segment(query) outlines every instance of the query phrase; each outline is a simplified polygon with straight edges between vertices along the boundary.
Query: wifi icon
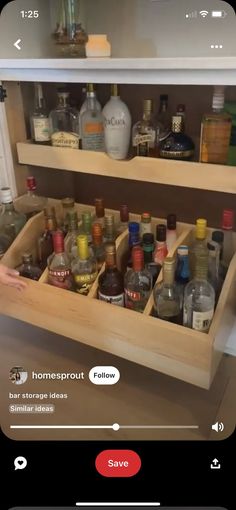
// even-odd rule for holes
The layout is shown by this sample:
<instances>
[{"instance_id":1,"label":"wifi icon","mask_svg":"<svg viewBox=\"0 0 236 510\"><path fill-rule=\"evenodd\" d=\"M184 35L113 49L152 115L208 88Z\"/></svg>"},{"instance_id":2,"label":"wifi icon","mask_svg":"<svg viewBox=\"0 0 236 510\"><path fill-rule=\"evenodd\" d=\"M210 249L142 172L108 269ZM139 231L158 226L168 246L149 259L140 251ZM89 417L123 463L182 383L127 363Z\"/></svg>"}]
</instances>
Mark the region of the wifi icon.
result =
<instances>
[{"instance_id":1,"label":"wifi icon","mask_svg":"<svg viewBox=\"0 0 236 510\"><path fill-rule=\"evenodd\" d=\"M209 11L203 10L198 13L204 18L209 14Z\"/></svg>"}]
</instances>

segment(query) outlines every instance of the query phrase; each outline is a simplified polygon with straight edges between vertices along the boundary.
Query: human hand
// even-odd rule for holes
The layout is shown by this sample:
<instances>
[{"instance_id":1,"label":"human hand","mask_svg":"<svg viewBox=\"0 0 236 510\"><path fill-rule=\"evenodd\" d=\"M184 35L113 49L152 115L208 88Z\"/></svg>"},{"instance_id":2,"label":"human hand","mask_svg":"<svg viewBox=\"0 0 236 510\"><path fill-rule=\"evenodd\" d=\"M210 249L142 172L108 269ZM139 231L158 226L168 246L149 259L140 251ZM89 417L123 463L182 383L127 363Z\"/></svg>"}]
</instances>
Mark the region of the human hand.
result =
<instances>
[{"instance_id":1,"label":"human hand","mask_svg":"<svg viewBox=\"0 0 236 510\"><path fill-rule=\"evenodd\" d=\"M19 272L4 265L0 263L0 283L8 286L13 287L20 291L26 288L27 287L26 283L18 278L19 276Z\"/></svg>"}]
</instances>

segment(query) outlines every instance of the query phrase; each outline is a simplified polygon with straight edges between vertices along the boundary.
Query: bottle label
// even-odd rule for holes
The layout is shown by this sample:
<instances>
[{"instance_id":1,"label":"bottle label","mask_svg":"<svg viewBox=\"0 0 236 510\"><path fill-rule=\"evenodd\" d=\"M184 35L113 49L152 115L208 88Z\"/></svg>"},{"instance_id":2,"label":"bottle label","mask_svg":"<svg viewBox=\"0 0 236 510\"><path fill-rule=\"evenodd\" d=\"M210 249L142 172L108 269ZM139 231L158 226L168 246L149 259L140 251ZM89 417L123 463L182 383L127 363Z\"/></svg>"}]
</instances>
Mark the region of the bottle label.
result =
<instances>
[{"instance_id":1,"label":"bottle label","mask_svg":"<svg viewBox=\"0 0 236 510\"><path fill-rule=\"evenodd\" d=\"M74 275L74 277L76 284L76 291L81 294L86 295L87 295L92 285L96 279L97 275L97 272L93 272L95 273L85 274L80 274Z\"/></svg>"},{"instance_id":2,"label":"bottle label","mask_svg":"<svg viewBox=\"0 0 236 510\"><path fill-rule=\"evenodd\" d=\"M109 118L105 117L105 127L108 128L115 128L126 127L126 122L124 118L117 118L113 116L114 117Z\"/></svg>"},{"instance_id":3,"label":"bottle label","mask_svg":"<svg viewBox=\"0 0 236 510\"><path fill-rule=\"evenodd\" d=\"M194 153L194 151L193 150L179 151L163 150L165 149L161 150L160 151L160 155L161 157L165 157L169 159L185 159L193 157Z\"/></svg>"},{"instance_id":4,"label":"bottle label","mask_svg":"<svg viewBox=\"0 0 236 510\"><path fill-rule=\"evenodd\" d=\"M52 146L76 149L80 148L79 147L79 135L75 133L71 133L59 131L52 134L51 138Z\"/></svg>"},{"instance_id":5,"label":"bottle label","mask_svg":"<svg viewBox=\"0 0 236 510\"><path fill-rule=\"evenodd\" d=\"M200 154L200 161L204 162L221 163L223 164L227 162L228 152L231 133L231 122L225 122L223 118L222 121L209 121L202 124L201 131Z\"/></svg>"},{"instance_id":6,"label":"bottle label","mask_svg":"<svg viewBox=\"0 0 236 510\"><path fill-rule=\"evenodd\" d=\"M72 290L73 286L72 276L71 271L70 269L60 270L50 270L49 268L49 273L48 278L49 284L53 285L57 287L66 289L67 290Z\"/></svg>"},{"instance_id":7,"label":"bottle label","mask_svg":"<svg viewBox=\"0 0 236 510\"><path fill-rule=\"evenodd\" d=\"M122 307L124 307L124 293L120 294L121 295L111 296L105 295L100 292L98 292L99 301L100 300L105 301L105 302Z\"/></svg>"},{"instance_id":8,"label":"bottle label","mask_svg":"<svg viewBox=\"0 0 236 510\"><path fill-rule=\"evenodd\" d=\"M131 302L133 301L137 302L141 300L141 293L136 291L132 291L128 289L125 289L125 291L126 305L130 300Z\"/></svg>"},{"instance_id":9,"label":"bottle label","mask_svg":"<svg viewBox=\"0 0 236 510\"><path fill-rule=\"evenodd\" d=\"M34 137L36 142L46 142L50 141L50 132L49 119L47 118L35 118L33 119L34 133Z\"/></svg>"},{"instance_id":10,"label":"bottle label","mask_svg":"<svg viewBox=\"0 0 236 510\"><path fill-rule=\"evenodd\" d=\"M158 264L162 265L164 260L166 257L168 253L166 243L162 242L164 243L159 243L156 247L154 254L154 261L157 265Z\"/></svg>"},{"instance_id":11,"label":"bottle label","mask_svg":"<svg viewBox=\"0 0 236 510\"><path fill-rule=\"evenodd\" d=\"M199 330L197 331L207 332L210 326L214 313L214 309L213 309L206 312L197 312L193 311L192 324L192 329Z\"/></svg>"},{"instance_id":12,"label":"bottle label","mask_svg":"<svg viewBox=\"0 0 236 510\"><path fill-rule=\"evenodd\" d=\"M151 131L147 134L141 134L139 133L134 136L133 141L133 146L136 147L141 144L146 144L150 145L148 146L153 148L155 144L155 130Z\"/></svg>"},{"instance_id":13,"label":"bottle label","mask_svg":"<svg viewBox=\"0 0 236 510\"><path fill-rule=\"evenodd\" d=\"M82 146L84 150L104 151L104 127L102 123L89 122L85 124L84 123L83 129Z\"/></svg>"}]
</instances>

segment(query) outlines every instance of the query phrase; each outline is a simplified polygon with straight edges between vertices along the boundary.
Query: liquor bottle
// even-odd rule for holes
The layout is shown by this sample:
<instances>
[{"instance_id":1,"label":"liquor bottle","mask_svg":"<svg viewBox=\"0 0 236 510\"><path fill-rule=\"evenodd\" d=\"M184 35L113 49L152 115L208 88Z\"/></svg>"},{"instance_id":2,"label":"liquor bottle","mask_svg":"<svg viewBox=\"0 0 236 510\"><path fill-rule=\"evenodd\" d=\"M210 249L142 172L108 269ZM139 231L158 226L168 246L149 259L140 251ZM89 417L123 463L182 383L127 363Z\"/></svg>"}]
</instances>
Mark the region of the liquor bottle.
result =
<instances>
[{"instance_id":1,"label":"liquor bottle","mask_svg":"<svg viewBox=\"0 0 236 510\"><path fill-rule=\"evenodd\" d=\"M228 154L227 163L229 165L236 166L236 103L235 101L233 102L225 102L224 108L224 112L230 114L232 117L232 125L230 142Z\"/></svg>"},{"instance_id":2,"label":"liquor bottle","mask_svg":"<svg viewBox=\"0 0 236 510\"><path fill-rule=\"evenodd\" d=\"M45 229L44 231L38 240L38 261L40 268L44 270L47 266L47 261L49 257L53 252L53 235L55 231L56 233L57 227L57 222L55 214L55 208L53 207L48 208L44 210L45 222Z\"/></svg>"},{"instance_id":3,"label":"liquor bottle","mask_svg":"<svg viewBox=\"0 0 236 510\"><path fill-rule=\"evenodd\" d=\"M10 188L6 187L2 188L0 194L2 206L2 210L0 216L0 232L6 235L14 241L15 238L24 226L27 220L25 215L17 211L14 206L13 201L12 194Z\"/></svg>"},{"instance_id":4,"label":"liquor bottle","mask_svg":"<svg viewBox=\"0 0 236 510\"><path fill-rule=\"evenodd\" d=\"M125 307L141 313L144 311L146 305L151 293L152 289L152 276L150 272L144 267L144 254L142 248L139 246L135 246L132 250L132 268L125 275L124 281L125 295Z\"/></svg>"},{"instance_id":5,"label":"liquor bottle","mask_svg":"<svg viewBox=\"0 0 236 510\"><path fill-rule=\"evenodd\" d=\"M103 230L105 226L105 214L104 203L104 199L102 198L96 198L95 201L95 215L94 222L96 223L100 223L102 227Z\"/></svg>"},{"instance_id":6,"label":"liquor bottle","mask_svg":"<svg viewBox=\"0 0 236 510\"><path fill-rule=\"evenodd\" d=\"M130 144L131 128L131 115L127 106L120 98L117 84L111 85L111 97L103 109L104 123L105 149L108 155L113 159L122 160L127 158Z\"/></svg>"},{"instance_id":7,"label":"liquor bottle","mask_svg":"<svg viewBox=\"0 0 236 510\"><path fill-rule=\"evenodd\" d=\"M76 211L69 213L68 222L69 220L69 230L65 240L66 251L69 255L71 259L71 260L77 257L77 239L79 235L78 220L78 215Z\"/></svg>"},{"instance_id":8,"label":"liquor bottle","mask_svg":"<svg viewBox=\"0 0 236 510\"><path fill-rule=\"evenodd\" d=\"M200 152L200 161L206 163L227 164L229 146L232 126L232 117L228 113L224 113L224 87L215 85L214 90L212 106L212 112L203 116L201 127Z\"/></svg>"},{"instance_id":9,"label":"liquor bottle","mask_svg":"<svg viewBox=\"0 0 236 510\"><path fill-rule=\"evenodd\" d=\"M159 111L157 117L157 140L158 144L166 138L170 133L171 129L171 125L170 118L168 110L168 96L167 94L163 94L161 95L160 96L160 102Z\"/></svg>"},{"instance_id":10,"label":"liquor bottle","mask_svg":"<svg viewBox=\"0 0 236 510\"><path fill-rule=\"evenodd\" d=\"M161 158L171 159L178 160L185 160L187 161L193 159L195 146L191 138L183 133L182 117L176 115L172 117L172 130L170 134L164 141L160 143L160 147L159 152Z\"/></svg>"},{"instance_id":11,"label":"liquor bottle","mask_svg":"<svg viewBox=\"0 0 236 510\"><path fill-rule=\"evenodd\" d=\"M127 271L131 269L133 264L132 257L132 250L134 246L139 246L141 245L140 234L140 227L139 223L135 222L130 222L128 226L129 232L128 248L127 252L124 253L121 259L121 268L123 275Z\"/></svg>"},{"instance_id":12,"label":"liquor bottle","mask_svg":"<svg viewBox=\"0 0 236 510\"><path fill-rule=\"evenodd\" d=\"M151 233L147 233L143 235L142 244L142 246L144 254L144 261L145 267L152 275L153 286L154 286L161 270L162 266L155 263L153 258L154 254L154 235Z\"/></svg>"},{"instance_id":13,"label":"liquor bottle","mask_svg":"<svg viewBox=\"0 0 236 510\"><path fill-rule=\"evenodd\" d=\"M222 260L222 264L225 270L225 275L227 271L231 260L235 252L234 242L233 237L234 213L234 211L230 209L228 210L224 210L223 212L222 223L222 229L224 234L223 255Z\"/></svg>"},{"instance_id":14,"label":"liquor bottle","mask_svg":"<svg viewBox=\"0 0 236 510\"><path fill-rule=\"evenodd\" d=\"M35 264L34 265L32 253L27 252L22 254L22 262L18 267L17 265L16 269L22 277L28 278L33 280L38 281L42 274L42 269Z\"/></svg>"},{"instance_id":15,"label":"liquor bottle","mask_svg":"<svg viewBox=\"0 0 236 510\"><path fill-rule=\"evenodd\" d=\"M13 237L4 233L5 232L0 232L0 259L1 259L8 249L12 243L13 241Z\"/></svg>"},{"instance_id":16,"label":"liquor bottle","mask_svg":"<svg viewBox=\"0 0 236 510\"><path fill-rule=\"evenodd\" d=\"M61 229L63 232L65 236L68 232L69 230L69 222L70 214L76 212L75 205L75 200L72 198L68 197L61 200L61 202L63 211L62 214L63 215Z\"/></svg>"},{"instance_id":17,"label":"liquor bottle","mask_svg":"<svg viewBox=\"0 0 236 510\"><path fill-rule=\"evenodd\" d=\"M105 247L105 271L99 276L98 283L98 299L108 303L123 307L124 305L124 282L122 273L118 270L116 262L116 248L115 243L107 243Z\"/></svg>"},{"instance_id":18,"label":"liquor bottle","mask_svg":"<svg viewBox=\"0 0 236 510\"><path fill-rule=\"evenodd\" d=\"M154 290L154 305L156 316L160 319L174 323L178 324L182 324L182 318L181 299L177 287L175 283L175 259L171 257L167 257L164 262L163 267L163 280L162 285Z\"/></svg>"},{"instance_id":19,"label":"liquor bottle","mask_svg":"<svg viewBox=\"0 0 236 510\"><path fill-rule=\"evenodd\" d=\"M87 295L94 282L96 279L98 273L97 264L95 257L91 255L91 251L89 250L88 239L86 235L79 235L77 239L77 246L78 250L77 252L77 256L72 262L72 271L74 279L77 292L82 295Z\"/></svg>"},{"instance_id":20,"label":"liquor bottle","mask_svg":"<svg viewBox=\"0 0 236 510\"><path fill-rule=\"evenodd\" d=\"M62 88L57 94L58 98L58 104L56 108L50 112L49 118L51 125L51 142L53 146L68 148L79 149L79 112L75 108L70 106L69 101L69 97L70 95L68 91Z\"/></svg>"},{"instance_id":21,"label":"liquor bottle","mask_svg":"<svg viewBox=\"0 0 236 510\"><path fill-rule=\"evenodd\" d=\"M185 105L183 104L179 104L177 107L176 116L180 116L182 119L181 128L183 133L185 132L186 116Z\"/></svg>"},{"instance_id":22,"label":"liquor bottle","mask_svg":"<svg viewBox=\"0 0 236 510\"><path fill-rule=\"evenodd\" d=\"M104 118L102 112L97 109L97 102L96 97L90 95L87 99L87 107L80 117L81 134L82 142L82 150L105 152L104 127Z\"/></svg>"},{"instance_id":23,"label":"liquor bottle","mask_svg":"<svg viewBox=\"0 0 236 510\"><path fill-rule=\"evenodd\" d=\"M170 251L176 242L177 240L176 220L176 215L174 214L169 214L167 217L167 225L166 240L168 253Z\"/></svg>"},{"instance_id":24,"label":"liquor bottle","mask_svg":"<svg viewBox=\"0 0 236 510\"><path fill-rule=\"evenodd\" d=\"M34 110L30 118L31 136L33 141L38 144L43 144L50 145L51 141L50 123L48 113L45 104L41 83L34 83L35 91Z\"/></svg>"},{"instance_id":25,"label":"liquor bottle","mask_svg":"<svg viewBox=\"0 0 236 510\"><path fill-rule=\"evenodd\" d=\"M180 299L181 303L181 307L182 309L184 295L184 291L187 284L189 283L190 279L189 255L189 251L188 246L182 245L178 247L177 252L177 261L175 275L175 279L178 291L179 291Z\"/></svg>"},{"instance_id":26,"label":"liquor bottle","mask_svg":"<svg viewBox=\"0 0 236 510\"><path fill-rule=\"evenodd\" d=\"M223 284L223 280L220 275L220 248L219 244L211 240L212 241L208 241L207 246L209 252L208 261L208 280L211 284L215 291L216 301L217 304L218 300L221 290Z\"/></svg>"},{"instance_id":27,"label":"liquor bottle","mask_svg":"<svg viewBox=\"0 0 236 510\"><path fill-rule=\"evenodd\" d=\"M121 234L128 229L129 219L129 209L127 205L121 205L120 208L120 221L117 227L117 235L119 235Z\"/></svg>"},{"instance_id":28,"label":"liquor bottle","mask_svg":"<svg viewBox=\"0 0 236 510\"><path fill-rule=\"evenodd\" d=\"M44 210L47 205L48 199L45 197L40 196L36 194L36 182L35 177L31 176L27 178L26 182L27 190L27 194L23 195L17 200L17 204L16 206L18 211L24 213L26 216L27 220L36 214Z\"/></svg>"},{"instance_id":29,"label":"liquor bottle","mask_svg":"<svg viewBox=\"0 0 236 510\"><path fill-rule=\"evenodd\" d=\"M195 239L194 242L190 247L189 251L190 269L191 278L193 278L193 274L195 273L196 257L200 254L205 254L207 258L208 256L208 250L206 241L207 233L207 223L206 219L200 218L196 221Z\"/></svg>"},{"instance_id":30,"label":"liquor bottle","mask_svg":"<svg viewBox=\"0 0 236 510\"><path fill-rule=\"evenodd\" d=\"M81 233L86 235L88 239L88 244L90 245L92 242L92 215L90 211L86 211L82 213L82 218Z\"/></svg>"},{"instance_id":31,"label":"liquor bottle","mask_svg":"<svg viewBox=\"0 0 236 510\"><path fill-rule=\"evenodd\" d=\"M91 247L97 262L98 271L100 271L102 267L105 260L105 247L103 241L103 233L102 229L101 224L95 222L92 226L92 243Z\"/></svg>"},{"instance_id":32,"label":"liquor bottle","mask_svg":"<svg viewBox=\"0 0 236 510\"><path fill-rule=\"evenodd\" d=\"M72 291L74 290L74 284L72 275L71 271L71 267L69 255L65 252L64 241L64 237L63 232L59 231L53 232L53 242L54 250L53 255L49 257L48 262L48 283L54 286L64 289Z\"/></svg>"},{"instance_id":33,"label":"liquor bottle","mask_svg":"<svg viewBox=\"0 0 236 510\"><path fill-rule=\"evenodd\" d=\"M97 98L95 90L93 84L90 83L86 85L86 98L83 103L80 109L79 115L80 119L80 135L81 137L82 129L81 121L83 113L87 110L88 106L88 101L90 98L94 99L94 106L96 110L101 112L102 108L100 103Z\"/></svg>"},{"instance_id":34,"label":"liquor bottle","mask_svg":"<svg viewBox=\"0 0 236 510\"><path fill-rule=\"evenodd\" d=\"M219 273L220 277L222 280L222 282L225 278L227 270L225 268L222 263L223 257L223 252L224 238L224 234L222 231L218 230L212 232L212 241L218 243L220 251L220 256L219 254L220 259L219 264Z\"/></svg>"},{"instance_id":35,"label":"liquor bottle","mask_svg":"<svg viewBox=\"0 0 236 510\"><path fill-rule=\"evenodd\" d=\"M163 265L164 260L166 257L168 253L166 241L166 232L167 230L165 225L163 224L159 224L156 228L156 244L154 252L154 262L158 265Z\"/></svg>"},{"instance_id":36,"label":"liquor bottle","mask_svg":"<svg viewBox=\"0 0 236 510\"><path fill-rule=\"evenodd\" d=\"M208 255L205 253L199 253L196 258L196 262L194 274L194 279L189 282L185 288L184 297L183 325L187 327L198 331L207 333L210 327L214 313L215 301L215 292L211 284L207 281L208 269Z\"/></svg>"},{"instance_id":37,"label":"liquor bottle","mask_svg":"<svg viewBox=\"0 0 236 510\"><path fill-rule=\"evenodd\" d=\"M153 111L153 103L151 99L146 99L143 103L143 115L142 120L138 121L133 127L132 132L132 143L135 156L156 157L157 155L156 140L157 130L156 126L154 122L152 113Z\"/></svg>"},{"instance_id":38,"label":"liquor bottle","mask_svg":"<svg viewBox=\"0 0 236 510\"><path fill-rule=\"evenodd\" d=\"M150 213L146 212L144 212L141 216L140 230L140 234L141 240L143 239L143 235L147 233L152 233L152 226L151 221L152 219Z\"/></svg>"},{"instance_id":39,"label":"liquor bottle","mask_svg":"<svg viewBox=\"0 0 236 510\"><path fill-rule=\"evenodd\" d=\"M104 242L113 242L116 238L117 235L116 234L115 222L114 215L110 214L107 214L105 217L104 239Z\"/></svg>"}]
</instances>

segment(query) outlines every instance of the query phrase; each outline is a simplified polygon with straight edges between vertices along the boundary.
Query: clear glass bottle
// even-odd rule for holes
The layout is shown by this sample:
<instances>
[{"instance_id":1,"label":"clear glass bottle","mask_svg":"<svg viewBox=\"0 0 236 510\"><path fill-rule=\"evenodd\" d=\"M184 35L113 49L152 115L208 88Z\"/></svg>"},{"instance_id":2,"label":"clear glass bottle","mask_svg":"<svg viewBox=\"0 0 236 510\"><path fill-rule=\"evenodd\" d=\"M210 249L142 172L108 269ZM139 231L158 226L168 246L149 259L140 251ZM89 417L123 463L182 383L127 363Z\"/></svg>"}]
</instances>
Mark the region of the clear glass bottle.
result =
<instances>
[{"instance_id":1,"label":"clear glass bottle","mask_svg":"<svg viewBox=\"0 0 236 510\"><path fill-rule=\"evenodd\" d=\"M184 160L188 161L193 159L195 146L191 138L183 133L182 117L176 115L172 117L172 130L170 134L164 141L160 143L160 149L159 154L161 158L171 159L178 160Z\"/></svg>"},{"instance_id":2,"label":"clear glass bottle","mask_svg":"<svg viewBox=\"0 0 236 510\"><path fill-rule=\"evenodd\" d=\"M96 110L100 112L102 111L102 107L100 103L97 98L96 92L92 83L88 83L86 86L86 97L80 109L79 115L80 117L80 136L81 138L82 128L81 121L83 113L88 109L88 101L91 97L94 101L94 106Z\"/></svg>"},{"instance_id":3,"label":"clear glass bottle","mask_svg":"<svg viewBox=\"0 0 236 510\"><path fill-rule=\"evenodd\" d=\"M129 210L128 205L124 205L126 204L120 206L120 221L117 227L117 234L119 235L126 231L128 229L129 219Z\"/></svg>"},{"instance_id":4,"label":"clear glass bottle","mask_svg":"<svg viewBox=\"0 0 236 510\"><path fill-rule=\"evenodd\" d=\"M100 223L102 227L103 231L105 227L105 216L104 199L102 198L96 198L95 201L95 213L94 222L96 223Z\"/></svg>"},{"instance_id":5,"label":"clear glass bottle","mask_svg":"<svg viewBox=\"0 0 236 510\"><path fill-rule=\"evenodd\" d=\"M97 263L95 257L91 255L91 251L89 250L88 239L86 235L79 235L77 239L77 247L78 249L77 256L72 262L72 271L74 279L77 292L82 295L88 295L89 291L97 277L98 273Z\"/></svg>"},{"instance_id":6,"label":"clear glass bottle","mask_svg":"<svg viewBox=\"0 0 236 510\"><path fill-rule=\"evenodd\" d=\"M104 118L102 112L97 109L96 97L87 97L87 109L82 114L80 118L82 145L82 150L92 151L105 152L104 124Z\"/></svg>"},{"instance_id":7,"label":"clear glass bottle","mask_svg":"<svg viewBox=\"0 0 236 510\"><path fill-rule=\"evenodd\" d=\"M145 267L152 275L153 286L154 286L161 270L162 266L155 263L154 260L154 236L152 233L146 233L143 235L142 242L142 246L144 254L144 261Z\"/></svg>"},{"instance_id":8,"label":"clear glass bottle","mask_svg":"<svg viewBox=\"0 0 236 510\"><path fill-rule=\"evenodd\" d=\"M67 235L65 241L66 250L69 255L71 259L73 259L77 257L77 239L79 235L78 220L78 215L76 211L72 212L70 212L68 217L69 225L69 230Z\"/></svg>"},{"instance_id":9,"label":"clear glass bottle","mask_svg":"<svg viewBox=\"0 0 236 510\"><path fill-rule=\"evenodd\" d=\"M56 108L50 112L49 116L51 127L51 142L53 146L68 148L79 149L79 112L75 108L70 106L69 101L70 93L64 89L57 92L58 100L58 104Z\"/></svg>"},{"instance_id":10,"label":"clear glass bottle","mask_svg":"<svg viewBox=\"0 0 236 510\"><path fill-rule=\"evenodd\" d=\"M156 228L156 244L154 252L154 261L157 265L161 265L162 267L165 258L166 258L168 253L166 239L166 234L167 232L166 225L162 224L158 224Z\"/></svg>"},{"instance_id":11,"label":"clear glass bottle","mask_svg":"<svg viewBox=\"0 0 236 510\"><path fill-rule=\"evenodd\" d=\"M57 231L53 233L53 242L54 250L53 255L49 256L48 263L48 284L64 289L72 291L74 290L74 284L72 275L71 270L71 264L69 255L65 252L64 241L64 237L63 232Z\"/></svg>"},{"instance_id":12,"label":"clear glass bottle","mask_svg":"<svg viewBox=\"0 0 236 510\"><path fill-rule=\"evenodd\" d=\"M99 276L98 285L98 299L114 305L124 307L124 282L122 273L118 270L116 262L116 247L114 242L112 243L107 243L105 247L105 271Z\"/></svg>"},{"instance_id":13,"label":"clear glass bottle","mask_svg":"<svg viewBox=\"0 0 236 510\"><path fill-rule=\"evenodd\" d=\"M146 212L143 212L141 216L140 230L140 234L141 240L143 239L143 235L147 233L152 233L152 218L150 213Z\"/></svg>"},{"instance_id":14,"label":"clear glass bottle","mask_svg":"<svg viewBox=\"0 0 236 510\"><path fill-rule=\"evenodd\" d=\"M223 257L224 236L224 234L221 230L217 230L212 232L212 241L216 242L219 246L220 252L219 273L220 277L222 280L223 281L226 275L226 270L222 263Z\"/></svg>"},{"instance_id":15,"label":"clear glass bottle","mask_svg":"<svg viewBox=\"0 0 236 510\"><path fill-rule=\"evenodd\" d=\"M206 219L202 218L198 218L196 222L195 239L189 250L190 270L191 278L193 278L194 273L195 275L196 258L198 255L205 254L207 258L208 256L208 251L206 239L207 237L207 223Z\"/></svg>"},{"instance_id":16,"label":"clear glass bottle","mask_svg":"<svg viewBox=\"0 0 236 510\"><path fill-rule=\"evenodd\" d=\"M92 215L90 211L84 211L82 214L82 218L81 233L86 235L88 239L88 244L90 245L92 242Z\"/></svg>"},{"instance_id":17,"label":"clear glass bottle","mask_svg":"<svg viewBox=\"0 0 236 510\"><path fill-rule=\"evenodd\" d=\"M231 260L235 252L234 241L233 237L234 215L234 211L230 209L223 211L222 224L222 228L224 236L223 250L222 263L223 266L226 274L227 271Z\"/></svg>"},{"instance_id":18,"label":"clear glass bottle","mask_svg":"<svg viewBox=\"0 0 236 510\"><path fill-rule=\"evenodd\" d=\"M15 268L19 273L22 277L28 278L33 280L38 281L42 274L42 272L41 268L36 265L33 261L33 257L31 253L27 252L23 254L22 255L22 264L21 264Z\"/></svg>"},{"instance_id":19,"label":"clear glass bottle","mask_svg":"<svg viewBox=\"0 0 236 510\"><path fill-rule=\"evenodd\" d=\"M176 242L177 240L177 221L176 214L169 214L167 217L167 226L166 239L168 253L170 251Z\"/></svg>"},{"instance_id":20,"label":"clear glass bottle","mask_svg":"<svg viewBox=\"0 0 236 510\"><path fill-rule=\"evenodd\" d=\"M138 121L133 127L132 132L132 142L134 154L137 156L153 157L157 157L157 149L156 145L157 139L157 128L155 123L153 119L153 103L151 99L146 99L143 103L143 115L142 120Z\"/></svg>"},{"instance_id":21,"label":"clear glass bottle","mask_svg":"<svg viewBox=\"0 0 236 510\"><path fill-rule=\"evenodd\" d=\"M203 116L201 127L200 152L200 161L206 163L227 164L228 154L231 134L232 122L232 118L230 114L224 112L224 86L215 86L214 90L212 106L212 112Z\"/></svg>"},{"instance_id":22,"label":"clear glass bottle","mask_svg":"<svg viewBox=\"0 0 236 510\"><path fill-rule=\"evenodd\" d=\"M31 133L31 137L34 142L38 144L50 145L51 141L51 135L49 117L48 112L46 108L45 101L43 94L42 87L41 83L35 83L34 86L35 90L34 109L30 118Z\"/></svg>"},{"instance_id":23,"label":"clear glass bottle","mask_svg":"<svg viewBox=\"0 0 236 510\"><path fill-rule=\"evenodd\" d=\"M75 201L73 198L69 197L62 199L61 202L63 211L62 214L63 214L62 221L61 229L64 233L65 236L68 233L69 229L69 224L70 214L76 212L75 205Z\"/></svg>"},{"instance_id":24,"label":"clear glass bottle","mask_svg":"<svg viewBox=\"0 0 236 510\"><path fill-rule=\"evenodd\" d=\"M97 262L98 271L100 271L104 263L105 259L105 247L103 241L103 233L102 229L101 224L95 222L92 226L92 243L91 247L92 249Z\"/></svg>"},{"instance_id":25,"label":"clear glass bottle","mask_svg":"<svg viewBox=\"0 0 236 510\"><path fill-rule=\"evenodd\" d=\"M62 58L68 57L71 58L83 58L86 56L85 47L88 37L82 25L80 17L80 0L61 0L55 4L58 4L58 11L56 27L53 36L58 52L58 56Z\"/></svg>"},{"instance_id":26,"label":"clear glass bottle","mask_svg":"<svg viewBox=\"0 0 236 510\"><path fill-rule=\"evenodd\" d=\"M105 217L104 239L104 242L111 242L115 241L116 237L117 237L116 232L115 223L115 219L113 214L107 214Z\"/></svg>"},{"instance_id":27,"label":"clear glass bottle","mask_svg":"<svg viewBox=\"0 0 236 510\"><path fill-rule=\"evenodd\" d=\"M194 274L194 279L187 284L184 294L184 302L183 325L189 328L202 332L207 333L210 327L214 313L215 303L215 291L211 284L207 281L208 269L208 256L204 253L199 253L196 258L196 262Z\"/></svg>"},{"instance_id":28,"label":"clear glass bottle","mask_svg":"<svg viewBox=\"0 0 236 510\"><path fill-rule=\"evenodd\" d=\"M158 144L166 138L170 134L171 128L171 121L170 116L168 110L168 95L166 94L161 94L160 97L160 102L159 111L157 117L157 142Z\"/></svg>"},{"instance_id":29,"label":"clear glass bottle","mask_svg":"<svg viewBox=\"0 0 236 510\"><path fill-rule=\"evenodd\" d=\"M6 234L10 239L14 240L15 238L24 226L27 220L26 216L22 213L16 211L13 202L12 194L10 188L6 187L1 188L0 194L2 206L2 210L0 216L0 233Z\"/></svg>"},{"instance_id":30,"label":"clear glass bottle","mask_svg":"<svg viewBox=\"0 0 236 510\"><path fill-rule=\"evenodd\" d=\"M134 246L141 246L140 231L140 224L136 222L130 222L128 226L129 232L128 250L124 253L121 259L121 268L123 275L127 271L131 269L132 269L133 264L132 255L132 250Z\"/></svg>"},{"instance_id":31,"label":"clear glass bottle","mask_svg":"<svg viewBox=\"0 0 236 510\"><path fill-rule=\"evenodd\" d=\"M178 247L177 252L177 259L175 275L175 279L178 291L179 291L180 298L181 304L181 308L183 307L184 291L187 284L189 283L190 279L189 255L189 250L187 245L182 245Z\"/></svg>"},{"instance_id":32,"label":"clear glass bottle","mask_svg":"<svg viewBox=\"0 0 236 510\"><path fill-rule=\"evenodd\" d=\"M108 101L103 109L104 125L105 149L107 153L112 159L123 160L127 158L130 144L131 128L131 114L126 104L121 99L119 93L118 86L114 83L111 87L111 96L109 101Z\"/></svg>"},{"instance_id":33,"label":"clear glass bottle","mask_svg":"<svg viewBox=\"0 0 236 510\"><path fill-rule=\"evenodd\" d=\"M27 220L36 214L44 210L47 205L48 199L44 197L37 195L36 191L37 187L35 177L31 176L27 178L26 184L27 188L27 194L20 197L17 201L16 207L18 211L26 215Z\"/></svg>"},{"instance_id":34,"label":"clear glass bottle","mask_svg":"<svg viewBox=\"0 0 236 510\"><path fill-rule=\"evenodd\" d=\"M124 278L125 298L125 307L138 312L143 312L151 293L152 289L152 276L150 272L144 267L144 254L142 248L139 246L135 246L132 250L132 268L126 273Z\"/></svg>"},{"instance_id":35,"label":"clear glass bottle","mask_svg":"<svg viewBox=\"0 0 236 510\"><path fill-rule=\"evenodd\" d=\"M38 260L39 266L43 271L47 266L47 262L49 257L53 252L54 249L53 244L53 235L55 231L56 233L57 227L57 222L55 212L55 207L49 207L44 210L45 222L45 229L41 236L39 237L38 242Z\"/></svg>"},{"instance_id":36,"label":"clear glass bottle","mask_svg":"<svg viewBox=\"0 0 236 510\"><path fill-rule=\"evenodd\" d=\"M0 259L1 259L8 249L12 243L13 241L13 237L4 233L5 232L0 232Z\"/></svg>"},{"instance_id":37,"label":"clear glass bottle","mask_svg":"<svg viewBox=\"0 0 236 510\"><path fill-rule=\"evenodd\" d=\"M174 323L178 324L182 324L182 318L181 299L177 287L175 283L175 259L171 257L167 257L164 261L163 268L163 280L162 285L154 290L154 305L156 316L160 319Z\"/></svg>"},{"instance_id":38,"label":"clear glass bottle","mask_svg":"<svg viewBox=\"0 0 236 510\"><path fill-rule=\"evenodd\" d=\"M207 247L209 252L208 261L208 280L211 284L215 291L216 301L217 304L218 300L222 288L223 282L223 281L220 275L220 248L219 244L211 240L207 242Z\"/></svg>"}]
</instances>

